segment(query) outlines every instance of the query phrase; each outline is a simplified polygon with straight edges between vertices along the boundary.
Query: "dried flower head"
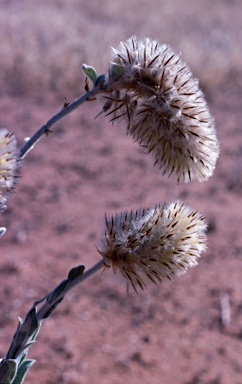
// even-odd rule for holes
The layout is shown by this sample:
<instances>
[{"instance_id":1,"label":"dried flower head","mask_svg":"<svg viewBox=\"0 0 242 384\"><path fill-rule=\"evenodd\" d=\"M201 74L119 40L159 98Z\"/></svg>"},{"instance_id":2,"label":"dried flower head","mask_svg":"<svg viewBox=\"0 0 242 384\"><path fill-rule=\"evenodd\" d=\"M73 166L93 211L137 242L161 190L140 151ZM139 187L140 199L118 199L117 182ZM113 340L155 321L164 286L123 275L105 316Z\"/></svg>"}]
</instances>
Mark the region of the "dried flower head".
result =
<instances>
[{"instance_id":1,"label":"dried flower head","mask_svg":"<svg viewBox=\"0 0 242 384\"><path fill-rule=\"evenodd\" d=\"M5 129L0 129L0 212L6 208L5 202L6 203L9 192L11 192L14 186L18 179L19 174L19 170L20 164L16 147L16 140L13 134L8 131L9 130Z\"/></svg>"},{"instance_id":2,"label":"dried flower head","mask_svg":"<svg viewBox=\"0 0 242 384\"><path fill-rule=\"evenodd\" d=\"M112 267L113 271L119 270L129 280L136 292L138 285L142 290L146 287L144 279L147 276L153 283L162 282L164 278L172 280L173 276L186 272L187 267L197 265L197 259L206 247L206 239L205 232L207 226L203 216L199 213L193 210L185 204L178 201L167 205L158 204L154 209L141 209L135 212L123 212L109 218L106 217L106 223L105 234L102 240L102 249L98 251L104 258L104 263L105 267Z\"/></svg>"},{"instance_id":3,"label":"dried flower head","mask_svg":"<svg viewBox=\"0 0 242 384\"><path fill-rule=\"evenodd\" d=\"M148 153L152 153L156 165L166 173L175 175L178 181L187 182L194 179L201 181L206 180L213 173L219 152L219 148L213 120L209 112L203 93L199 88L198 81L193 76L189 68L167 44L160 45L157 41L148 39L140 41L133 37L125 42L121 42L117 49L113 49L112 62L107 88L109 93L106 97L107 101L103 109L112 121L125 121L127 132L141 145L146 148Z\"/></svg>"}]
</instances>

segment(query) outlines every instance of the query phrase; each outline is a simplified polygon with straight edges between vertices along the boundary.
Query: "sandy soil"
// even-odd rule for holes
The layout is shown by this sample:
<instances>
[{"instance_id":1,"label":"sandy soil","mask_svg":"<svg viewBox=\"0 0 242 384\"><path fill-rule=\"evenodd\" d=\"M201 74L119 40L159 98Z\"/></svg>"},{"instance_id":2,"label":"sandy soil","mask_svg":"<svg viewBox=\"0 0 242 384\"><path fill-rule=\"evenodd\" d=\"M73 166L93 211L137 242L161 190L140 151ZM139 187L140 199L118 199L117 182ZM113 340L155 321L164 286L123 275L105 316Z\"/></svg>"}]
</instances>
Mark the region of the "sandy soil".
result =
<instances>
[{"instance_id":1,"label":"sandy soil","mask_svg":"<svg viewBox=\"0 0 242 384\"><path fill-rule=\"evenodd\" d=\"M0 357L6 353L17 324L17 316L24 317L34 301L44 295L65 278L72 267L83 263L88 269L100 258L95 248L102 234L104 213L152 206L160 201L170 202L181 198L206 216L209 223L208 248L200 260L198 266L173 282L167 282L159 286L150 286L138 295L131 292L127 294L125 281L109 272L99 273L82 284L69 294L50 319L43 323L37 342L29 351L29 357L37 360L26 377L25 384L81 383L134 384L242 384L242 309L241 286L242 244L241 228L242 192L241 80L238 67L230 71L222 67L219 59L207 70L205 63L195 71L198 75L204 71L210 76L202 75L202 84L212 113L215 119L221 147L221 152L214 175L205 183L194 182L180 186L153 167L151 158L143 153L142 149L127 136L122 126L112 126L104 117L94 118L101 108L100 102L93 102L75 112L58 123L49 137L43 139L26 158L15 194L9 201L8 208L1 217L0 225L6 226L8 230L1 240ZM215 35L218 43L223 44L221 57L228 60L226 40L235 46L239 42L232 37L240 34L237 14L241 15L242 5L239 1L216 1L209 12L208 1L189 9L192 2L184 1L184 13L175 14L175 2L167 2L164 9L178 21L169 27L175 34L170 36L180 50L185 46L185 36L195 50L195 43L206 36L209 45ZM26 136L31 134L63 106L64 95L73 100L78 94L54 94L53 89L38 93L36 89L33 93L6 92L0 95L0 126L14 131L20 146ZM115 28L110 21L115 14L115 3L106 1L107 9L106 19L102 8L103 26ZM230 321L226 326L221 320L223 300L229 301ZM85 9L92 23L97 19L96 2L90 1ZM193 19L192 35L187 35L187 20L195 16L205 22L203 31ZM140 10L144 17L149 8L142 0ZM150 21L145 24L144 33L154 32ZM133 32L141 34L142 26L136 21ZM124 19L128 11L126 7L120 15ZM156 14L157 8L151 9L151 16ZM124 31L126 23L117 29ZM186 53L186 61L189 61L189 49ZM207 53L204 45L200 52ZM216 65L218 65L218 75L216 79ZM196 69L196 60L191 59Z\"/></svg>"}]
</instances>

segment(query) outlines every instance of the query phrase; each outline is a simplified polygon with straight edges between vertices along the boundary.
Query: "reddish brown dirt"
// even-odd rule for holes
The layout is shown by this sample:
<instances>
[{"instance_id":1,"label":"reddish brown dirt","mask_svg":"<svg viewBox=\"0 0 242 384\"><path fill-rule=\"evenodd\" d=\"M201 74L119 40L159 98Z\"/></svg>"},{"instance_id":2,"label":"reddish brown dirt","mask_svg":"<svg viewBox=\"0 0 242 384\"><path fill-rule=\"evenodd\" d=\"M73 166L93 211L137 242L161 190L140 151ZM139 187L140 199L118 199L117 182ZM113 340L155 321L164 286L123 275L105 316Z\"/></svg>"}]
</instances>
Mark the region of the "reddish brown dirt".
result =
<instances>
[{"instance_id":1,"label":"reddish brown dirt","mask_svg":"<svg viewBox=\"0 0 242 384\"><path fill-rule=\"evenodd\" d=\"M241 82L232 76L212 88L205 84L205 90L211 111L215 119L221 147L221 152L214 175L206 182L178 186L152 166L152 159L128 137L121 126L111 126L103 116L93 120L102 107L98 101L76 111L56 125L52 134L42 140L26 158L23 165L20 182L0 221L8 230L1 240L0 357L6 353L17 324L17 316L23 317L35 300L43 296L66 277L70 268L83 263L87 269L100 259L96 247L102 233L104 213L152 206L161 201L170 202L181 198L206 216L209 223L208 248L199 261L199 265L174 281L151 287L137 295L131 292L127 294L125 282L118 276L113 276L111 271L97 274L73 290L60 305L52 317L43 323L36 344L29 349L29 357L37 360L26 377L25 384L51 384L55 383L82 384L100 383L109 384L236 384L242 384L242 297L241 293L242 247L242 133ZM16 96L3 94L0 98L0 125L15 132L19 145L50 117L62 107L63 99L48 93L36 96ZM221 323L221 301L226 294L230 305L231 321L226 327ZM232 28L232 21L227 19L227 25Z\"/></svg>"}]
</instances>

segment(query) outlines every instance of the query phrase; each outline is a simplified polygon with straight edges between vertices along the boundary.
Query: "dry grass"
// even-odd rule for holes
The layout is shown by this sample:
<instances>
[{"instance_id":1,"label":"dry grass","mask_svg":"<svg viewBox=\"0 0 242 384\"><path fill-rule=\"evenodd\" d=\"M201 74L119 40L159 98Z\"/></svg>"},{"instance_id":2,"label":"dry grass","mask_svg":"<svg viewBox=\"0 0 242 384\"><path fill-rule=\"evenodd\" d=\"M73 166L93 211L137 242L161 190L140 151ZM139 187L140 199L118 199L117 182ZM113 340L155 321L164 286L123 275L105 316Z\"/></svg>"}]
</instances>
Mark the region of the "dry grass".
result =
<instances>
[{"instance_id":1,"label":"dry grass","mask_svg":"<svg viewBox=\"0 0 242 384\"><path fill-rule=\"evenodd\" d=\"M170 44L175 50L182 51L184 60L188 62L195 74L201 79L202 83L209 87L218 85L222 81L237 77L241 70L241 56L242 36L237 33L240 29L242 6L242 1L210 0L197 1L191 0L162 0L132 0L126 3L116 0L88 0L54 0L50 2L46 0L40 2L29 0L1 0L0 27L0 73L1 93L23 94L51 90L64 94L70 91L79 93L83 86L83 78L80 67L83 62L94 65L99 72L106 71L109 65L109 56L110 46L116 46L120 40L124 40L134 33L139 37L149 36Z\"/></svg>"}]
</instances>

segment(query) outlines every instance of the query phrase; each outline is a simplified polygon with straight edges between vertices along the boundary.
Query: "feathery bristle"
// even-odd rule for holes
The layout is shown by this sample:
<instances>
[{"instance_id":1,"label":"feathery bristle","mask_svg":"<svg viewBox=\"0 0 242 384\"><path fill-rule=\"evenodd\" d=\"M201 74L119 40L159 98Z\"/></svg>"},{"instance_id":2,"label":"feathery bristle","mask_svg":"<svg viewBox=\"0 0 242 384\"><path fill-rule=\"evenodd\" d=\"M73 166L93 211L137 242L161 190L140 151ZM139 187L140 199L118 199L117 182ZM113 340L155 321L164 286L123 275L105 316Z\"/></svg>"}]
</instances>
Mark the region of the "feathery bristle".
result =
<instances>
[{"instance_id":1,"label":"feathery bristle","mask_svg":"<svg viewBox=\"0 0 242 384\"><path fill-rule=\"evenodd\" d=\"M117 49L113 49L112 65L106 90L109 95L103 109L112 122L123 121L126 125L127 133L154 157L154 162L163 172L176 177L178 181L187 182L194 179L201 181L205 180L212 175L219 153L219 147L213 120L209 112L203 93L199 88L198 81L193 76L189 68L167 44L160 45L157 41L148 39L140 41L133 37L126 42L122 42Z\"/></svg>"},{"instance_id":2,"label":"feathery bristle","mask_svg":"<svg viewBox=\"0 0 242 384\"><path fill-rule=\"evenodd\" d=\"M207 225L203 216L199 213L193 210L185 204L178 201L167 205L158 204L155 208L149 209L140 209L135 212L122 212L106 219L106 224L105 235L102 240L102 248L98 251L104 258L104 265L112 268L115 273L118 269L124 275L136 291L138 286L142 289L146 288L145 277L154 283L161 282L165 279L172 280L174 276L185 272L189 266L193 266L197 264L197 260L200 255L206 248L206 238L205 233Z\"/></svg>"}]
</instances>

